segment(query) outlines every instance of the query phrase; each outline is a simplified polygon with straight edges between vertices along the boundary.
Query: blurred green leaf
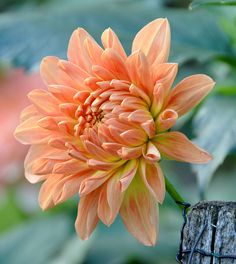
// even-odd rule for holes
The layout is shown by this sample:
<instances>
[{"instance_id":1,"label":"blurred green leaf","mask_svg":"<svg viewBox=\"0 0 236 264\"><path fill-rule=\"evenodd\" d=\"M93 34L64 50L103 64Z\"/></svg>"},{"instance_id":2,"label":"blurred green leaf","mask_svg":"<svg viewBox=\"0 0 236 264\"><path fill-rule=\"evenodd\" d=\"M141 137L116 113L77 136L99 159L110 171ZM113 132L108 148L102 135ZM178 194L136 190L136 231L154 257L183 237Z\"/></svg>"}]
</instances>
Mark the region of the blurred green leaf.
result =
<instances>
[{"instance_id":1,"label":"blurred green leaf","mask_svg":"<svg viewBox=\"0 0 236 264\"><path fill-rule=\"evenodd\" d=\"M64 264L71 263L81 263L81 259L84 255L83 250L87 250L85 246L80 242L80 247L78 241L74 239L74 219L68 215L61 215L63 214L54 216L42 218L34 221L30 221L21 226L16 229L11 231L0 238L0 263L9 264L21 264L32 263L36 264L55 263L56 258L60 255L62 260L69 260L62 263ZM69 245L77 252L72 252L68 249Z\"/></svg>"},{"instance_id":2,"label":"blurred green leaf","mask_svg":"<svg viewBox=\"0 0 236 264\"><path fill-rule=\"evenodd\" d=\"M223 162L225 158L232 148L236 146L236 103L235 105L236 97L234 96L214 96L207 101L202 107L195 117L193 121L194 126L194 130L197 136L195 142L202 147L210 152L213 156L213 160L207 164L201 165L193 165L193 169L196 173L198 180L201 192L203 192L207 187L213 175L216 170Z\"/></svg>"},{"instance_id":3,"label":"blurred green leaf","mask_svg":"<svg viewBox=\"0 0 236 264\"><path fill-rule=\"evenodd\" d=\"M60 252L57 255L52 261L48 262L48 264L78 264L83 263L84 259L85 259L89 249L94 240L94 234L89 240L85 241L82 241L76 234L70 238L64 245Z\"/></svg>"},{"instance_id":4,"label":"blurred green leaf","mask_svg":"<svg viewBox=\"0 0 236 264\"><path fill-rule=\"evenodd\" d=\"M68 41L73 30L77 27L83 27L88 30L98 41L103 30L108 27L112 27L118 34L127 51L129 52L132 40L136 32L143 26L150 21L158 17L167 17L170 22L172 30L172 44L171 61L183 62L194 57L199 60L206 61L213 56L220 54L231 56L233 52L230 46L228 38L225 33L221 31L218 25L217 17L206 10L197 10L197 12L191 12L181 9L173 9L161 8L159 4L155 5L155 1L146 1L142 0L136 1L129 0L117 1L109 1L102 0L94 2L88 1L75 2L61 1L59 6L57 2L46 7L43 6L29 12L19 11L0 15L0 60L7 60L12 61L17 65L25 66L27 68L37 67L42 58L47 55L54 55L65 58Z\"/></svg>"},{"instance_id":5,"label":"blurred green leaf","mask_svg":"<svg viewBox=\"0 0 236 264\"><path fill-rule=\"evenodd\" d=\"M198 7L205 6L220 6L224 5L227 6L231 6L236 5L236 1L234 0L196 0L191 3L190 8L191 9Z\"/></svg>"}]
</instances>

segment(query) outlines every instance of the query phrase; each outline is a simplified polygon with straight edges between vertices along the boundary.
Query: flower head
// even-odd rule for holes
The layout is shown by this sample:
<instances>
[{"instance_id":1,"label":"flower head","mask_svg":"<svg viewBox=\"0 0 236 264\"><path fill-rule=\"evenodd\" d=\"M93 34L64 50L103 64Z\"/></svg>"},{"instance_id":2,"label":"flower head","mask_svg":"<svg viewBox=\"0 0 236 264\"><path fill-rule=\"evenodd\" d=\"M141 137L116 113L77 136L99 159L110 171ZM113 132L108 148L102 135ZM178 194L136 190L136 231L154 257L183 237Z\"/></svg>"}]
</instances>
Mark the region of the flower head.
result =
<instances>
[{"instance_id":1,"label":"flower head","mask_svg":"<svg viewBox=\"0 0 236 264\"><path fill-rule=\"evenodd\" d=\"M110 29L105 30L101 36L103 48L84 30L80 28L74 31L69 42L68 53L68 61L52 57L44 58L41 65L41 74L49 90L33 90L28 96L32 104L22 112L21 123L15 131L16 138L23 143L32 145L25 161L26 178L33 183L44 181L40 191L39 201L42 208L46 209L64 201L78 193L80 198L76 223L76 230L82 239L88 238L100 219L105 225L111 225L119 212L129 232L145 245L154 245L157 237L157 205L163 201L165 193L165 184L163 174L158 162L163 157L186 162L201 163L208 162L211 158L209 154L195 145L182 134L178 132L169 132L179 118L199 103L201 99L207 95L214 85L213 80L205 75L193 75L180 82L175 88L170 89L177 73L177 63L167 63L170 46L170 31L167 19L158 19L151 22L138 32L133 42L131 55L127 56L116 34Z\"/></svg>"}]
</instances>

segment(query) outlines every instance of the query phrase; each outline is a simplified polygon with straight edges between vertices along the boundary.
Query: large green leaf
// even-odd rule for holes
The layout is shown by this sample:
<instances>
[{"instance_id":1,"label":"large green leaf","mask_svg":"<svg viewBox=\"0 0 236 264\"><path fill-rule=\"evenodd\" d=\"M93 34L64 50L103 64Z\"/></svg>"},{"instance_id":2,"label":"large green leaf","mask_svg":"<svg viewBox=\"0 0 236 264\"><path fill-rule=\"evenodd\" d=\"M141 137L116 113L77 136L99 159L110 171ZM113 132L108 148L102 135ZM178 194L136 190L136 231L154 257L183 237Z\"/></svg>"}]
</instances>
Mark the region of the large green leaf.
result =
<instances>
[{"instance_id":1,"label":"large green leaf","mask_svg":"<svg viewBox=\"0 0 236 264\"><path fill-rule=\"evenodd\" d=\"M232 6L236 5L236 1L234 0L196 0L192 2L190 6L190 10L192 8L194 8L202 6Z\"/></svg>"},{"instance_id":2,"label":"large green leaf","mask_svg":"<svg viewBox=\"0 0 236 264\"><path fill-rule=\"evenodd\" d=\"M124 44L127 51L129 52L132 40L136 32L144 25L150 21L158 17L167 17L170 21L172 32L172 45L171 60L181 62L193 58L206 61L211 57L219 54L232 55L232 51L226 36L220 29L217 23L217 17L205 10L199 10L195 13L180 9L178 10L161 8L155 1L134 0L112 1L65 1L61 0L59 5L57 1L47 6L43 6L29 12L24 10L0 15L0 60L5 60L12 61L17 65L21 65L30 68L38 64L45 55L56 55L62 57L66 56L67 43L72 32L78 26L86 28L98 41L103 30L108 27L112 27L118 34Z\"/></svg>"},{"instance_id":3,"label":"large green leaf","mask_svg":"<svg viewBox=\"0 0 236 264\"><path fill-rule=\"evenodd\" d=\"M29 263L40 264L51 263L49 264L59 263L63 262L55 262L60 255L60 259L66 261L62 263L81 263L86 249L86 246L74 238L74 226L72 217L68 215L58 215L54 216L50 215L50 216L26 223L16 229L11 231L0 238L0 263L9 264L24 264ZM77 253L69 251L73 248ZM68 249L69 245L71 249Z\"/></svg>"},{"instance_id":4,"label":"large green leaf","mask_svg":"<svg viewBox=\"0 0 236 264\"><path fill-rule=\"evenodd\" d=\"M193 120L194 124L194 129L197 136L196 143L210 152L213 156L213 160L207 164L201 165L194 165L193 168L197 175L201 191L205 190L210 181L212 176L216 170L223 162L228 153L236 146L236 103L236 97L222 96L214 96L207 101L202 107Z\"/></svg>"}]
</instances>

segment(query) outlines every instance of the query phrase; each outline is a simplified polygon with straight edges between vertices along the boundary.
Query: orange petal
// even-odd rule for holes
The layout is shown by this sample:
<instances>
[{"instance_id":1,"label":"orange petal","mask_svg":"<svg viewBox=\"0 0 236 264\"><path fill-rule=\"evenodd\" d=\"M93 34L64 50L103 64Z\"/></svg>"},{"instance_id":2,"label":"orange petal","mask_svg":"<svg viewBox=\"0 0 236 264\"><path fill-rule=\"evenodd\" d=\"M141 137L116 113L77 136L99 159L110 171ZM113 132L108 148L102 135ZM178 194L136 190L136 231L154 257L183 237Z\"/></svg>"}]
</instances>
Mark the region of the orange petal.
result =
<instances>
[{"instance_id":1,"label":"orange petal","mask_svg":"<svg viewBox=\"0 0 236 264\"><path fill-rule=\"evenodd\" d=\"M77 232L81 239L85 240L88 239L88 238L95 228L98 222L97 210L98 204L99 194L99 190L97 190L92 193L83 197L81 197L79 202L77 220L76 218L75 227Z\"/></svg>"},{"instance_id":2,"label":"orange petal","mask_svg":"<svg viewBox=\"0 0 236 264\"><path fill-rule=\"evenodd\" d=\"M161 156L160 157L160 153L154 144L150 141L149 141L146 146L145 152L143 147L143 156L146 160L147 161L152 162L152 163L160 160Z\"/></svg>"},{"instance_id":3,"label":"orange petal","mask_svg":"<svg viewBox=\"0 0 236 264\"><path fill-rule=\"evenodd\" d=\"M96 189L100 186L111 176L112 172L97 171L93 171L89 174L88 173L87 178L84 179L81 184L79 191L80 196L82 196L86 195L90 193Z\"/></svg>"},{"instance_id":4,"label":"orange petal","mask_svg":"<svg viewBox=\"0 0 236 264\"><path fill-rule=\"evenodd\" d=\"M147 163L143 158L140 163L140 174L146 186L155 199L160 203L162 203L164 199L165 195L165 182L163 174L161 169L158 163Z\"/></svg>"},{"instance_id":5,"label":"orange petal","mask_svg":"<svg viewBox=\"0 0 236 264\"><path fill-rule=\"evenodd\" d=\"M104 67L109 69L112 73L113 75L122 80L129 80L129 76L127 71L125 63L121 56L115 50L111 49L105 49L101 57Z\"/></svg>"},{"instance_id":6,"label":"orange petal","mask_svg":"<svg viewBox=\"0 0 236 264\"><path fill-rule=\"evenodd\" d=\"M114 221L119 211L122 201L124 195L121 190L121 185L119 179L121 175L120 171L111 177L111 178L103 188L100 194L98 206L98 215L101 220L105 225L110 226Z\"/></svg>"},{"instance_id":7,"label":"orange petal","mask_svg":"<svg viewBox=\"0 0 236 264\"><path fill-rule=\"evenodd\" d=\"M34 105L30 105L28 106L21 112L20 117L20 122L22 123L26 120L34 116L35 116L39 115L37 110L35 106Z\"/></svg>"},{"instance_id":8,"label":"orange petal","mask_svg":"<svg viewBox=\"0 0 236 264\"><path fill-rule=\"evenodd\" d=\"M157 208L154 200L152 196L151 196L139 177L136 176L132 183L127 190L121 207L120 214L125 225L131 234L142 243L147 246L151 246L155 245L157 236Z\"/></svg>"},{"instance_id":9,"label":"orange petal","mask_svg":"<svg viewBox=\"0 0 236 264\"><path fill-rule=\"evenodd\" d=\"M78 66L79 66L84 70L89 73L91 72L91 66L95 63L94 59L95 59L95 61L101 52L101 48L91 36L88 32L81 28L77 28L73 33L70 39L68 49L67 55L69 60L70 61ZM89 38L89 42L88 44L88 40Z\"/></svg>"},{"instance_id":10,"label":"orange petal","mask_svg":"<svg viewBox=\"0 0 236 264\"><path fill-rule=\"evenodd\" d=\"M158 132L162 132L167 130L174 126L178 118L178 116L177 112L171 109L166 109L159 115L155 123L156 123L157 129Z\"/></svg>"},{"instance_id":11,"label":"orange petal","mask_svg":"<svg viewBox=\"0 0 236 264\"><path fill-rule=\"evenodd\" d=\"M150 64L157 63L162 63L167 61L168 59L170 47L170 31L169 24L167 19L160 18L151 22L141 29L137 34L133 42L132 49L132 53L138 50L140 50L146 55L148 60Z\"/></svg>"},{"instance_id":12,"label":"orange petal","mask_svg":"<svg viewBox=\"0 0 236 264\"><path fill-rule=\"evenodd\" d=\"M52 134L49 130L42 128L37 125L37 123L39 119L38 117L32 117L26 120L17 127L14 133L15 138L23 144L38 144L47 143Z\"/></svg>"},{"instance_id":13,"label":"orange petal","mask_svg":"<svg viewBox=\"0 0 236 264\"><path fill-rule=\"evenodd\" d=\"M157 64L152 66L152 76L154 83L158 83L161 84L164 90L164 94L166 95L171 87L174 81L177 74L178 68L178 64L176 63L164 63L160 64Z\"/></svg>"},{"instance_id":14,"label":"orange petal","mask_svg":"<svg viewBox=\"0 0 236 264\"><path fill-rule=\"evenodd\" d=\"M124 60L128 57L127 56L124 50L122 45L119 40L119 39L115 33L111 28L107 28L103 33L101 37L102 42L105 49L109 48L114 50L119 53L119 54Z\"/></svg>"},{"instance_id":15,"label":"orange petal","mask_svg":"<svg viewBox=\"0 0 236 264\"><path fill-rule=\"evenodd\" d=\"M34 89L36 90L31 91L28 95L29 100L32 102L39 111L40 113L53 116L56 115L58 115L59 110L58 107L59 101L48 92L44 90ZM44 103L47 102L46 104Z\"/></svg>"},{"instance_id":16,"label":"orange petal","mask_svg":"<svg viewBox=\"0 0 236 264\"><path fill-rule=\"evenodd\" d=\"M150 70L150 66L144 54L140 49L129 56L126 62L126 66L129 72L130 80L131 78L132 83L137 86L144 89L145 92L150 95L153 84L152 83Z\"/></svg>"},{"instance_id":17,"label":"orange petal","mask_svg":"<svg viewBox=\"0 0 236 264\"><path fill-rule=\"evenodd\" d=\"M175 160L192 163L205 163L209 162L212 158L209 153L208 153L194 144L183 134L179 132L169 132L165 133L159 134L154 138L153 142L156 146L162 155Z\"/></svg>"},{"instance_id":18,"label":"orange petal","mask_svg":"<svg viewBox=\"0 0 236 264\"><path fill-rule=\"evenodd\" d=\"M133 159L129 161L123 166L122 173L122 177L120 178L121 188L122 192L123 192L128 188L134 177L137 171L139 162L137 159Z\"/></svg>"},{"instance_id":19,"label":"orange petal","mask_svg":"<svg viewBox=\"0 0 236 264\"><path fill-rule=\"evenodd\" d=\"M151 106L151 112L154 118L157 116L162 108L164 101L165 95L165 91L163 85L160 83L156 83L153 90L153 98Z\"/></svg>"},{"instance_id":20,"label":"orange petal","mask_svg":"<svg viewBox=\"0 0 236 264\"><path fill-rule=\"evenodd\" d=\"M193 75L182 80L170 93L165 108L169 108L175 110L178 114L180 116L184 114L189 111L199 103L211 90L214 87L215 83L211 78L206 75L200 74L196 74L198 75Z\"/></svg>"},{"instance_id":21,"label":"orange petal","mask_svg":"<svg viewBox=\"0 0 236 264\"><path fill-rule=\"evenodd\" d=\"M35 183L47 178L47 174L50 174L52 171L54 166L57 162L66 160L68 157L67 152L52 148L50 146L37 144L38 145L32 145L29 150L25 159L24 165L25 169L25 176L27 180L31 183Z\"/></svg>"}]
</instances>

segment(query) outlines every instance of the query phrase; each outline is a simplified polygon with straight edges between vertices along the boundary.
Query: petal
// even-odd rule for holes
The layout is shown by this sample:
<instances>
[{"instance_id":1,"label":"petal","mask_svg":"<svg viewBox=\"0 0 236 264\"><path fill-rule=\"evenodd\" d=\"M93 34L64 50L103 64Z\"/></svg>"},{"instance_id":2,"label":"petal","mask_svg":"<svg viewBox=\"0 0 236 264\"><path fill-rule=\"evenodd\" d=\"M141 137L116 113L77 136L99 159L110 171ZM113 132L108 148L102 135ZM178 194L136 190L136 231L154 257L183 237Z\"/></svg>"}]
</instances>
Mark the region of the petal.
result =
<instances>
[{"instance_id":1,"label":"petal","mask_svg":"<svg viewBox=\"0 0 236 264\"><path fill-rule=\"evenodd\" d=\"M37 124L38 119L39 121L39 117L35 116L37 117L32 117L26 120L17 127L14 133L15 138L20 142L23 144L38 144L47 143L52 134L53 133L46 129L40 128Z\"/></svg>"},{"instance_id":2,"label":"petal","mask_svg":"<svg viewBox=\"0 0 236 264\"><path fill-rule=\"evenodd\" d=\"M124 60L128 57L127 56L124 50L122 45L119 40L119 39L115 33L111 28L107 28L103 33L101 37L102 42L105 49L109 48L114 50L119 53L119 54Z\"/></svg>"},{"instance_id":3,"label":"petal","mask_svg":"<svg viewBox=\"0 0 236 264\"><path fill-rule=\"evenodd\" d=\"M137 159L134 159L129 161L123 166L122 175L121 179L120 177L121 189L123 193L127 188L128 188L134 177L137 171L139 162Z\"/></svg>"},{"instance_id":4,"label":"petal","mask_svg":"<svg viewBox=\"0 0 236 264\"><path fill-rule=\"evenodd\" d=\"M58 115L59 109L58 104L59 106L59 101L48 92L44 90L41 90L37 89L39 90L34 90L29 93L28 96L29 99L34 105L38 110L40 113L53 116ZM48 103L45 103L46 102Z\"/></svg>"},{"instance_id":5,"label":"petal","mask_svg":"<svg viewBox=\"0 0 236 264\"><path fill-rule=\"evenodd\" d=\"M90 76L81 68L70 62L64 61L52 56L48 56L43 59L40 66L40 72L43 79L47 85L61 85L70 87L75 89L82 90L90 90L90 88L84 85L84 79Z\"/></svg>"},{"instance_id":6,"label":"petal","mask_svg":"<svg viewBox=\"0 0 236 264\"><path fill-rule=\"evenodd\" d=\"M146 144L146 148L143 148L143 157L147 160L145 161L154 162L159 161L161 157L160 154L160 153L154 144L150 141Z\"/></svg>"},{"instance_id":7,"label":"petal","mask_svg":"<svg viewBox=\"0 0 236 264\"><path fill-rule=\"evenodd\" d=\"M177 74L178 68L178 64L176 63L163 63L161 64L157 64L152 66L152 74L153 82L161 84L164 90L164 94L166 95L171 87L174 81Z\"/></svg>"},{"instance_id":8,"label":"petal","mask_svg":"<svg viewBox=\"0 0 236 264\"><path fill-rule=\"evenodd\" d=\"M178 118L178 116L177 112L171 109L166 109L159 115L155 123L156 123L157 129L158 132L162 132L167 130L174 126Z\"/></svg>"},{"instance_id":9,"label":"petal","mask_svg":"<svg viewBox=\"0 0 236 264\"><path fill-rule=\"evenodd\" d=\"M136 36L133 42L132 49L132 53L138 50L140 50L146 55L148 60L150 64L157 63L162 63L167 61L169 55L170 45L170 29L169 24L167 19L160 18L153 21L148 24L139 31Z\"/></svg>"},{"instance_id":10,"label":"petal","mask_svg":"<svg viewBox=\"0 0 236 264\"><path fill-rule=\"evenodd\" d=\"M67 56L70 62L71 62L82 68L85 71L89 73L91 72L91 66L96 63L97 60L101 54L102 50L101 48L91 36L88 32L81 28L77 28L73 33L70 39L68 49Z\"/></svg>"},{"instance_id":11,"label":"petal","mask_svg":"<svg viewBox=\"0 0 236 264\"><path fill-rule=\"evenodd\" d=\"M129 80L129 76L127 71L125 63L121 56L115 50L111 49L105 49L105 51L103 52L101 57L102 61L103 64L105 68L109 69L112 73L118 79L125 80Z\"/></svg>"},{"instance_id":12,"label":"petal","mask_svg":"<svg viewBox=\"0 0 236 264\"><path fill-rule=\"evenodd\" d=\"M166 132L168 133L163 133L156 136L153 140L153 142L156 146L162 155L175 160L180 161L192 163L205 163L209 162L212 158L209 153L208 153L194 144L183 134L179 132Z\"/></svg>"},{"instance_id":13,"label":"petal","mask_svg":"<svg viewBox=\"0 0 236 264\"><path fill-rule=\"evenodd\" d=\"M98 204L99 194L100 190L97 190L92 193L90 193L90 194L80 198L78 209L78 213L75 225L76 230L81 239L85 240L88 239L88 238L95 228L98 222L97 210Z\"/></svg>"},{"instance_id":14,"label":"petal","mask_svg":"<svg viewBox=\"0 0 236 264\"><path fill-rule=\"evenodd\" d=\"M112 174L112 172L96 171L90 172L87 176L82 182L79 191L79 193L81 197L85 195L87 195L96 189L104 183Z\"/></svg>"},{"instance_id":15,"label":"petal","mask_svg":"<svg viewBox=\"0 0 236 264\"><path fill-rule=\"evenodd\" d=\"M198 75L193 75L182 80L170 93L165 108L169 108L175 110L178 114L180 116L191 110L194 107L211 91L215 84L215 83L211 78L206 75L200 74L196 74Z\"/></svg>"},{"instance_id":16,"label":"petal","mask_svg":"<svg viewBox=\"0 0 236 264\"><path fill-rule=\"evenodd\" d=\"M140 176L136 176L132 183L127 190L121 207L120 214L124 223L126 227L132 235L142 243L147 246L151 246L155 245L157 236L157 208L155 202L153 198L149 193L147 189L140 178Z\"/></svg>"},{"instance_id":17,"label":"petal","mask_svg":"<svg viewBox=\"0 0 236 264\"><path fill-rule=\"evenodd\" d=\"M126 62L126 66L129 72L129 75L132 83L137 86L144 89L145 92L150 95L152 91L151 90L153 86L151 78L150 67L150 66L147 59L144 54L140 49L129 56Z\"/></svg>"},{"instance_id":18,"label":"petal","mask_svg":"<svg viewBox=\"0 0 236 264\"><path fill-rule=\"evenodd\" d=\"M119 171L109 179L107 183L103 188L100 194L98 206L98 215L101 220L105 225L110 226L114 221L118 213L123 199L124 193L122 193L121 188L121 184L119 180L121 176L121 172Z\"/></svg>"},{"instance_id":19,"label":"petal","mask_svg":"<svg viewBox=\"0 0 236 264\"><path fill-rule=\"evenodd\" d=\"M165 195L165 182L163 174L161 169L158 163L147 163L143 158L140 163L140 167L139 168L140 174L146 186L155 199L160 203L162 203L164 199Z\"/></svg>"},{"instance_id":20,"label":"petal","mask_svg":"<svg viewBox=\"0 0 236 264\"><path fill-rule=\"evenodd\" d=\"M30 183L35 183L47 178L47 174L51 174L54 166L57 162L65 160L69 158L67 154L67 153L57 149L51 148L50 146L46 145L32 145L29 150L25 159L24 165L25 169L25 176Z\"/></svg>"}]
</instances>

